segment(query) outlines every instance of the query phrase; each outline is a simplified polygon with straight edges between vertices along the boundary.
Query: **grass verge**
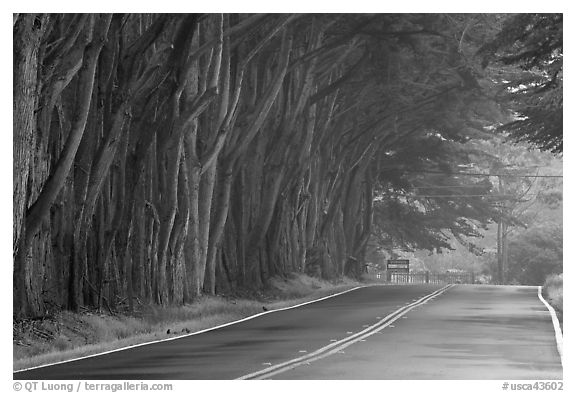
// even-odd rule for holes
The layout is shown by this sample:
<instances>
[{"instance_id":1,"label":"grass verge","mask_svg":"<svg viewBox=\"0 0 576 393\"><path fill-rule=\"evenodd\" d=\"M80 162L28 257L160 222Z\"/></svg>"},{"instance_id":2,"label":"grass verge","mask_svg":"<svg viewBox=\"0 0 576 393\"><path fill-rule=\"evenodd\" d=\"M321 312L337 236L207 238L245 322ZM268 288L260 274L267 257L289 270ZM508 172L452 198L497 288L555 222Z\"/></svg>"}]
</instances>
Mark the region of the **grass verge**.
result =
<instances>
[{"instance_id":1,"label":"grass verge","mask_svg":"<svg viewBox=\"0 0 576 393\"><path fill-rule=\"evenodd\" d=\"M362 284L348 279L330 282L303 275L293 275L285 279L273 278L264 292L252 294L252 298L240 298L233 296L203 296L193 303L176 307L142 306L137 313L130 315L91 312L73 313L64 310L52 316L38 320L13 321L13 371L95 354L134 345L182 335L206 329L237 320L263 312L263 307L269 310L284 308L340 292Z\"/></svg>"},{"instance_id":2,"label":"grass verge","mask_svg":"<svg viewBox=\"0 0 576 393\"><path fill-rule=\"evenodd\" d=\"M563 331L563 274L555 274L547 277L542 289L543 289L543 294L546 299L551 306L555 309L561 326Z\"/></svg>"}]
</instances>

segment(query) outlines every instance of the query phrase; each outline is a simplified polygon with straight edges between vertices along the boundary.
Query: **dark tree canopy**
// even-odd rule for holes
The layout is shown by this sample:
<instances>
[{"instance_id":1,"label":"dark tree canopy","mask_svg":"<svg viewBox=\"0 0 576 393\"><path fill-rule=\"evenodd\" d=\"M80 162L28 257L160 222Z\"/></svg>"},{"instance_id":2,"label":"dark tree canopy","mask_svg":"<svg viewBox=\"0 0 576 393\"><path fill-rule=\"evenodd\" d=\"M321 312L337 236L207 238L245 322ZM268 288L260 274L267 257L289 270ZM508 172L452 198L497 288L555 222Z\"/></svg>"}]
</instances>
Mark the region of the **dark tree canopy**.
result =
<instances>
[{"instance_id":1,"label":"dark tree canopy","mask_svg":"<svg viewBox=\"0 0 576 393\"><path fill-rule=\"evenodd\" d=\"M475 236L496 215L494 189L483 180L459 176L483 155L472 142L494 137L494 127L515 112L515 121L500 127L546 148L561 152L561 32L561 20L552 15L509 16L474 14L14 14L13 191L14 311L17 316L38 315L61 308L100 307L133 307L135 300L163 305L188 303L201 295L262 288L271 276L303 271L327 278L343 275L359 276L369 243L375 239L391 247L438 249L450 246L449 239ZM487 71L483 76L477 53L489 59ZM541 38L550 35L545 47L538 46Z\"/></svg>"},{"instance_id":2,"label":"dark tree canopy","mask_svg":"<svg viewBox=\"0 0 576 393\"><path fill-rule=\"evenodd\" d=\"M515 140L529 142L540 148L557 153L563 152L563 14L518 14L505 19L501 30L494 38L479 49L478 53L483 59L482 63L485 68L489 64L495 65L489 74L496 79L503 90L501 94L502 98L512 111L512 119L501 126L500 130L510 133Z\"/></svg>"}]
</instances>

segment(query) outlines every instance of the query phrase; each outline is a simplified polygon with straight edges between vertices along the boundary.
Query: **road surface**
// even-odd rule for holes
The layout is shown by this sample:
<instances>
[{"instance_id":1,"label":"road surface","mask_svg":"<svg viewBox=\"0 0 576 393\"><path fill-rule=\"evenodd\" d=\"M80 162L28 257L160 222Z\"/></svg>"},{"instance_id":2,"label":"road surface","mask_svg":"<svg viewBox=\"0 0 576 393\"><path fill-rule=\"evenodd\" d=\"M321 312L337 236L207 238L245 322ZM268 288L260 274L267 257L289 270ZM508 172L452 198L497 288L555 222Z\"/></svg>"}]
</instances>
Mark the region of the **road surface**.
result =
<instances>
[{"instance_id":1,"label":"road surface","mask_svg":"<svg viewBox=\"0 0 576 393\"><path fill-rule=\"evenodd\" d=\"M538 287L463 285L446 287L430 285L388 285L364 287L341 295L287 310L268 313L242 322L188 337L146 345L79 360L14 373L14 379L126 379L130 380L177 379L435 379L562 379L562 368L550 314L538 297Z\"/></svg>"}]
</instances>

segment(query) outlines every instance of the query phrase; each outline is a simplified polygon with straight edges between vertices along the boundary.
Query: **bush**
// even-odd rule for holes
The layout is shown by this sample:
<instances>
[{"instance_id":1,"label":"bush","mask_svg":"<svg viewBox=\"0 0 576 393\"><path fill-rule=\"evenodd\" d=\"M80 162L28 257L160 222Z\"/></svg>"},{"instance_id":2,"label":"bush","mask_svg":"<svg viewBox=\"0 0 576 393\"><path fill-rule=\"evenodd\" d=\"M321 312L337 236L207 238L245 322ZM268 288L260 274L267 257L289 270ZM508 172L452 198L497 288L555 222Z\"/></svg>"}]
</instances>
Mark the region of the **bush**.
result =
<instances>
[{"instance_id":1,"label":"bush","mask_svg":"<svg viewBox=\"0 0 576 393\"><path fill-rule=\"evenodd\" d=\"M554 307L558 314L560 321L562 321L563 313L563 274L554 274L547 277L545 282L543 286L543 293L545 297L552 307Z\"/></svg>"},{"instance_id":2,"label":"bush","mask_svg":"<svg viewBox=\"0 0 576 393\"><path fill-rule=\"evenodd\" d=\"M508 274L508 279L511 283L526 285L540 285L550 275L562 273L563 249L562 234L562 230L560 226L552 227L538 227L532 228L520 233L513 239L509 242L509 258L510 264Z\"/></svg>"}]
</instances>

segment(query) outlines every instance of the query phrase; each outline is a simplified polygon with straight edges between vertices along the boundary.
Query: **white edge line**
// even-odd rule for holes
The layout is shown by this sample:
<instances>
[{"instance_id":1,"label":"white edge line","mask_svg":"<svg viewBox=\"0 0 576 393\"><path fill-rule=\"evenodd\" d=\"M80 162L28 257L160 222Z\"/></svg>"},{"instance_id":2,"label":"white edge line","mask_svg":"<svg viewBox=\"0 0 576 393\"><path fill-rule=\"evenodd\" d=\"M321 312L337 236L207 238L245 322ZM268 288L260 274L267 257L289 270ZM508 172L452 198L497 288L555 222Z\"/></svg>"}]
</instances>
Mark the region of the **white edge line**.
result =
<instances>
[{"instance_id":1,"label":"white edge line","mask_svg":"<svg viewBox=\"0 0 576 393\"><path fill-rule=\"evenodd\" d=\"M563 335L561 330L560 325L556 312L552 306L543 298L542 293L542 286L538 286L538 297L544 304L547 308L551 316L554 328L557 347L557 350L559 354L561 363L563 367Z\"/></svg>"},{"instance_id":2,"label":"white edge line","mask_svg":"<svg viewBox=\"0 0 576 393\"><path fill-rule=\"evenodd\" d=\"M315 361L331 355L353 344L382 330L408 312L417 307L442 294L455 285L449 284L420 298L415 301L392 312L371 326L351 336L325 346L309 354L293 359L284 362L237 378L235 380L258 379L264 379L290 370L300 366L303 364Z\"/></svg>"},{"instance_id":3,"label":"white edge line","mask_svg":"<svg viewBox=\"0 0 576 393\"><path fill-rule=\"evenodd\" d=\"M243 322L255 318L271 313L292 309L331 298L362 288L371 286L373 285L363 285L317 299L294 305L278 309L270 310L256 314L234 321L229 322L224 324L179 336L136 344L103 352L80 357L32 367L13 371L13 374L46 367L77 361L85 359L122 351L142 346L180 339L218 329Z\"/></svg>"}]
</instances>

